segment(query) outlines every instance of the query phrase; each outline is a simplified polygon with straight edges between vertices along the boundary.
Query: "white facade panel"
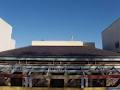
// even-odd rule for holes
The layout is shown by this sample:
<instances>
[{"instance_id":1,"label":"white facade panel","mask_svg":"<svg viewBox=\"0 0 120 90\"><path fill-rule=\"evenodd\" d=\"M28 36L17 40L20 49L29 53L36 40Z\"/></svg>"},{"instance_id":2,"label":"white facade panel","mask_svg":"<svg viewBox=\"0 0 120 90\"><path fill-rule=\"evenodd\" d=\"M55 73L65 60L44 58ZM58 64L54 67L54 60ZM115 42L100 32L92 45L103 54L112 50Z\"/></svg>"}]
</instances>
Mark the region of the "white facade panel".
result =
<instances>
[{"instance_id":1,"label":"white facade panel","mask_svg":"<svg viewBox=\"0 0 120 90\"><path fill-rule=\"evenodd\" d=\"M83 46L83 42L81 41L32 41L32 46Z\"/></svg>"},{"instance_id":2,"label":"white facade panel","mask_svg":"<svg viewBox=\"0 0 120 90\"><path fill-rule=\"evenodd\" d=\"M2 19L0 17L0 52L3 51L11 49L14 49L15 47L15 42L12 38L12 26L11 26Z\"/></svg>"},{"instance_id":3,"label":"white facade panel","mask_svg":"<svg viewBox=\"0 0 120 90\"><path fill-rule=\"evenodd\" d=\"M102 33L102 39L103 49L108 50L115 51L119 52L120 50L120 19L119 19L115 21L112 25L105 29Z\"/></svg>"},{"instance_id":4,"label":"white facade panel","mask_svg":"<svg viewBox=\"0 0 120 90\"><path fill-rule=\"evenodd\" d=\"M95 43L91 42L87 42L77 41L32 41L32 46L86 46L95 47Z\"/></svg>"},{"instance_id":5,"label":"white facade panel","mask_svg":"<svg viewBox=\"0 0 120 90\"><path fill-rule=\"evenodd\" d=\"M11 39L10 43L10 47L8 48L12 49L15 49L15 43L16 43L14 39Z\"/></svg>"}]
</instances>

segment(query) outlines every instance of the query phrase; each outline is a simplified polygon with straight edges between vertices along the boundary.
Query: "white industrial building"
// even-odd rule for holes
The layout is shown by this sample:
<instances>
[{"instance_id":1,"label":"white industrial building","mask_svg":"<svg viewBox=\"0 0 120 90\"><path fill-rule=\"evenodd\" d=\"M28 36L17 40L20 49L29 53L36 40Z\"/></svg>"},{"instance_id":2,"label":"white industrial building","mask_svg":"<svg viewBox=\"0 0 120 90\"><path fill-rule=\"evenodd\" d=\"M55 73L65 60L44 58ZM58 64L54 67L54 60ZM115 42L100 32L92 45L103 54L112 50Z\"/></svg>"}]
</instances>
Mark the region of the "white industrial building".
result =
<instances>
[{"instance_id":1,"label":"white industrial building","mask_svg":"<svg viewBox=\"0 0 120 90\"><path fill-rule=\"evenodd\" d=\"M15 47L15 41L12 37L12 26L10 25L5 21L1 18L0 19L0 52L3 51L11 49L14 49Z\"/></svg>"},{"instance_id":2,"label":"white industrial building","mask_svg":"<svg viewBox=\"0 0 120 90\"><path fill-rule=\"evenodd\" d=\"M120 18L115 21L107 28L102 32L102 39L103 49L105 50L109 50L113 51L120 52Z\"/></svg>"}]
</instances>

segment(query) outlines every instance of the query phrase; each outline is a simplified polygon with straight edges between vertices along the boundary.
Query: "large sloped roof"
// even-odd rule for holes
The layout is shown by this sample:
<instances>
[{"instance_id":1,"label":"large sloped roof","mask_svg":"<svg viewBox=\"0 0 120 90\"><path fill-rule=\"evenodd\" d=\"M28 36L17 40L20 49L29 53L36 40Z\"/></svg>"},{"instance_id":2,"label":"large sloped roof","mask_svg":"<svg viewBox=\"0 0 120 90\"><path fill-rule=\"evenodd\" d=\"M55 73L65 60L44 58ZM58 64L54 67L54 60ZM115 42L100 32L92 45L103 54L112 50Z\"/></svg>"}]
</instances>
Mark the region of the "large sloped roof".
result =
<instances>
[{"instance_id":1,"label":"large sloped roof","mask_svg":"<svg viewBox=\"0 0 120 90\"><path fill-rule=\"evenodd\" d=\"M120 54L115 52L107 51L99 49L89 47L85 46L28 46L26 47L21 48L5 51L0 53L0 56L10 56L14 57L19 56L19 57L26 56L36 57L41 56L120 56Z\"/></svg>"}]
</instances>

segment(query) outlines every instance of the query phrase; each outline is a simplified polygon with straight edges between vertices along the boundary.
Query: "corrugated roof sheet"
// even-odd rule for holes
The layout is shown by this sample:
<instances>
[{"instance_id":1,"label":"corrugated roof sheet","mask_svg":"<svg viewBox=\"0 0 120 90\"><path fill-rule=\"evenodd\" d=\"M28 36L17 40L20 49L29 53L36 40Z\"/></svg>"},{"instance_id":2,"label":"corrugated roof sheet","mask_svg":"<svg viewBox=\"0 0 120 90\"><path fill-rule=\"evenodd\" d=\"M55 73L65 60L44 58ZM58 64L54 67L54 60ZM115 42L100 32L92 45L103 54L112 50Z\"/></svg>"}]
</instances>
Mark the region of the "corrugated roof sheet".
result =
<instances>
[{"instance_id":1,"label":"corrugated roof sheet","mask_svg":"<svg viewBox=\"0 0 120 90\"><path fill-rule=\"evenodd\" d=\"M18 57L23 56L34 56L32 57L40 56L120 56L120 54L115 52L107 51L100 49L93 48L85 46L28 46L26 47L21 48L5 51L0 53L0 56L14 56L12 57L16 56L20 56Z\"/></svg>"}]
</instances>

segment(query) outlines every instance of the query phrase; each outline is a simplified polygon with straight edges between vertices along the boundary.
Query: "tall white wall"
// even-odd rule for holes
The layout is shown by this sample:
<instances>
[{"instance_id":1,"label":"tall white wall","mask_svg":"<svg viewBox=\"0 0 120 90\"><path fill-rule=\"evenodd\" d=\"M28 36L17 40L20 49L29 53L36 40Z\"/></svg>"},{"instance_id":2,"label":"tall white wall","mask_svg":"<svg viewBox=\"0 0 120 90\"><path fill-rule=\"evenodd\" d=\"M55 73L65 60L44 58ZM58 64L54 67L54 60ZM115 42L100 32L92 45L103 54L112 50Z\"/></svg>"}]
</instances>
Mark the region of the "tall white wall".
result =
<instances>
[{"instance_id":1,"label":"tall white wall","mask_svg":"<svg viewBox=\"0 0 120 90\"><path fill-rule=\"evenodd\" d=\"M107 28L102 32L102 39L103 49L108 50L115 51L119 52L120 50L120 19L119 19L114 22Z\"/></svg>"},{"instance_id":2,"label":"tall white wall","mask_svg":"<svg viewBox=\"0 0 120 90\"><path fill-rule=\"evenodd\" d=\"M0 19L0 52L3 51L11 49L14 49L15 47L15 41L16 40L12 39L12 26L11 26L1 18Z\"/></svg>"}]
</instances>

